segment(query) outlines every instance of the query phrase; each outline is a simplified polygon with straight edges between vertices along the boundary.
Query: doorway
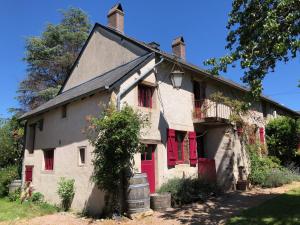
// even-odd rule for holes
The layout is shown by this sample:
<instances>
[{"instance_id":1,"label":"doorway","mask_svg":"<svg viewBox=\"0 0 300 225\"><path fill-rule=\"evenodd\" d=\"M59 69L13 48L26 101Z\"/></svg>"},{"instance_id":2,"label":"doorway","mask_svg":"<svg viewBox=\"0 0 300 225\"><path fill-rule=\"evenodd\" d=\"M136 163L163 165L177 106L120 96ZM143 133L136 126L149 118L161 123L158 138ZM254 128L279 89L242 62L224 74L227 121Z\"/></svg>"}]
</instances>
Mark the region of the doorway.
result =
<instances>
[{"instance_id":1,"label":"doorway","mask_svg":"<svg viewBox=\"0 0 300 225\"><path fill-rule=\"evenodd\" d=\"M150 193L154 193L155 191L155 153L156 145L152 144L148 144L145 149L145 151L141 153L141 169L142 173L146 173L148 178Z\"/></svg>"}]
</instances>

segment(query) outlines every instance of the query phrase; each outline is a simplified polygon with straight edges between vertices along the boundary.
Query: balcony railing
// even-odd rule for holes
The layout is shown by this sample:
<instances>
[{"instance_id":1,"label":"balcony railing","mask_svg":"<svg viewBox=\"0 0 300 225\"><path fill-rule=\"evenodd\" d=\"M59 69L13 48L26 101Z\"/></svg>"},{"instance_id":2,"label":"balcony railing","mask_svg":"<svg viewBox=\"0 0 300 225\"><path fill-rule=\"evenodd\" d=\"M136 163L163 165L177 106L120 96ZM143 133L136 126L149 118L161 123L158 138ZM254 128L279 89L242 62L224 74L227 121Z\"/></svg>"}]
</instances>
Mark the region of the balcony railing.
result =
<instances>
[{"instance_id":1,"label":"balcony railing","mask_svg":"<svg viewBox=\"0 0 300 225\"><path fill-rule=\"evenodd\" d=\"M195 100L194 102L194 106L193 117L194 121L198 121L199 122L204 121L209 118L219 120L219 119L228 120L230 116L230 107L226 106L227 105L217 103L209 100L210 99L207 99L203 100Z\"/></svg>"}]
</instances>

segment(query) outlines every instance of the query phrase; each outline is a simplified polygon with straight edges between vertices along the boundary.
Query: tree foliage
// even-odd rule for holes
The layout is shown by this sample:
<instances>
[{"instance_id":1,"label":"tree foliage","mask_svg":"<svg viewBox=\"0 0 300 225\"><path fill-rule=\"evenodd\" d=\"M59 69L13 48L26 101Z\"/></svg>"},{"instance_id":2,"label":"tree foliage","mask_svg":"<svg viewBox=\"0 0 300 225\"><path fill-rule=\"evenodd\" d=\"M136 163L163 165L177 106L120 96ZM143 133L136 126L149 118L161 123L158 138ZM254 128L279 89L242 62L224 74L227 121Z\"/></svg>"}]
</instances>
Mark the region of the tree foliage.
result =
<instances>
[{"instance_id":1,"label":"tree foliage","mask_svg":"<svg viewBox=\"0 0 300 225\"><path fill-rule=\"evenodd\" d=\"M90 119L90 123L91 125L88 130L88 136L90 141L95 148L94 151L94 158L93 162L94 168L92 179L98 187L106 192L106 215L116 210L120 211L119 197L123 194L119 191L125 186L126 188L126 182L129 178L128 173L133 170L134 163L133 158L135 154L141 150L143 146L140 142L141 129L147 125L147 118L136 112L129 106L125 106L118 112L113 105L110 105L100 117Z\"/></svg>"},{"instance_id":2,"label":"tree foliage","mask_svg":"<svg viewBox=\"0 0 300 225\"><path fill-rule=\"evenodd\" d=\"M269 155L276 156L285 164L289 163L295 159L296 154L300 138L300 123L293 119L288 117L279 117L272 120L267 124L266 129L266 138L268 147Z\"/></svg>"},{"instance_id":3,"label":"tree foliage","mask_svg":"<svg viewBox=\"0 0 300 225\"><path fill-rule=\"evenodd\" d=\"M16 117L12 117L11 119L5 120L4 119L0 120L0 168L2 168L6 167L10 165L20 165L22 157L23 139L24 130L21 124L17 121Z\"/></svg>"},{"instance_id":4,"label":"tree foliage","mask_svg":"<svg viewBox=\"0 0 300 225\"><path fill-rule=\"evenodd\" d=\"M267 73L275 70L276 64L280 61L287 62L292 58L296 57L300 50L300 0L233 0L232 7L229 17L227 28L229 32L227 36L227 44L225 48L229 50L228 55L218 58L211 58L204 63L211 66L210 70L213 74L217 74L221 71L226 73L228 65L234 65L239 62L241 68L245 70L242 78L243 82L248 84L252 90L252 96L258 97L262 90L262 86L261 82Z\"/></svg>"},{"instance_id":5,"label":"tree foliage","mask_svg":"<svg viewBox=\"0 0 300 225\"><path fill-rule=\"evenodd\" d=\"M60 23L56 25L52 24L48 24L45 30L40 37L31 37L26 40L26 52L24 60L27 64L27 76L20 84L17 98L23 110L23 112L34 108L54 97L58 92L65 79L70 72L71 68L83 45L88 36L91 26L87 16L81 9L71 8L65 11L62 11L62 19Z\"/></svg>"}]
</instances>

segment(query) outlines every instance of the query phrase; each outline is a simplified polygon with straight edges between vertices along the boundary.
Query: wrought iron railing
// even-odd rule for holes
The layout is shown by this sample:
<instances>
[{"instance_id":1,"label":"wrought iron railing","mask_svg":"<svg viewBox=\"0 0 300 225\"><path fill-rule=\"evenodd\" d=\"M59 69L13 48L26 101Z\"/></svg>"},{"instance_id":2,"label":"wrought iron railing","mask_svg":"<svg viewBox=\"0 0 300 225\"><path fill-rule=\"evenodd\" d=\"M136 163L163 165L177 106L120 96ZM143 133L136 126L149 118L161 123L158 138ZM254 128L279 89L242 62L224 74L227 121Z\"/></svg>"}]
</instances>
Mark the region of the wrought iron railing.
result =
<instances>
[{"instance_id":1,"label":"wrought iron railing","mask_svg":"<svg viewBox=\"0 0 300 225\"><path fill-rule=\"evenodd\" d=\"M230 108L227 106L226 105L214 102L208 99L204 99L206 100L195 100L194 103L193 118L199 120L207 118L216 118L229 119L230 115Z\"/></svg>"}]
</instances>

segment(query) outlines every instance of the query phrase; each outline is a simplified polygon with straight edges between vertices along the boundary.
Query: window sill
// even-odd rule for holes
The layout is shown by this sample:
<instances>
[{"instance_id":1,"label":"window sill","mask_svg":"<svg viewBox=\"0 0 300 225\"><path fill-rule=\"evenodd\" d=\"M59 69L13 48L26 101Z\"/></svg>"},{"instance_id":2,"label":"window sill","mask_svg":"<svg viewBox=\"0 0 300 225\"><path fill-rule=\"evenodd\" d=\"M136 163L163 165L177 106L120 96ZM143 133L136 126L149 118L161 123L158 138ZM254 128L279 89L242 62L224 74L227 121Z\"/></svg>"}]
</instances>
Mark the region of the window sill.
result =
<instances>
[{"instance_id":1,"label":"window sill","mask_svg":"<svg viewBox=\"0 0 300 225\"><path fill-rule=\"evenodd\" d=\"M53 170L41 170L41 173L44 174L55 174L55 171Z\"/></svg>"}]
</instances>

